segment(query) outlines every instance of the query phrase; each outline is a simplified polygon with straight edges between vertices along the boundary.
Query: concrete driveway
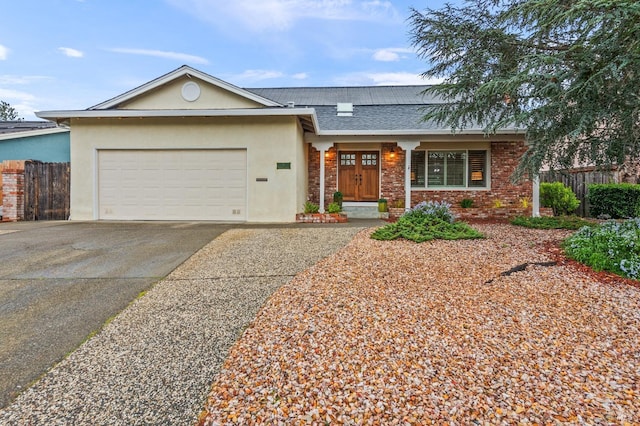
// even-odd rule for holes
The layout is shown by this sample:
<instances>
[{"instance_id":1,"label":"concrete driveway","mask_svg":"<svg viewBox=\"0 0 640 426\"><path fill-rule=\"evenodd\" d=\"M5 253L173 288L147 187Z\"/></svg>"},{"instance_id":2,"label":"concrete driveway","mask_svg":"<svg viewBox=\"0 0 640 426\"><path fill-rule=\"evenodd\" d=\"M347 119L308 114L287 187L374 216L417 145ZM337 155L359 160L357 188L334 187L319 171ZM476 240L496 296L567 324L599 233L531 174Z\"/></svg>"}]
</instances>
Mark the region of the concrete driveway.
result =
<instances>
[{"instance_id":1,"label":"concrete driveway","mask_svg":"<svg viewBox=\"0 0 640 426\"><path fill-rule=\"evenodd\" d=\"M233 226L213 223L138 222L132 223L78 222L24 222L0 224L0 366L0 408L4 407L22 390L77 347L92 333L100 329L106 320L121 311L143 291L165 276L211 240Z\"/></svg>"}]
</instances>

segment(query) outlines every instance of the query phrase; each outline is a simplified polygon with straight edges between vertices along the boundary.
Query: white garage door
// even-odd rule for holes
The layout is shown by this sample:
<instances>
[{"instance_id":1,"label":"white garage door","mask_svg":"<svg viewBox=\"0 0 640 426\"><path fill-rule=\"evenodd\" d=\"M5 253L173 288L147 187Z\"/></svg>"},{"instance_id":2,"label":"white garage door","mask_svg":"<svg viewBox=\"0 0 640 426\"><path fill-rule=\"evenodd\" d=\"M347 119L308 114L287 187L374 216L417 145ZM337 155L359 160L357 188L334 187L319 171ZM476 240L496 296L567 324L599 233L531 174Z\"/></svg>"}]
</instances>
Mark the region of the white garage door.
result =
<instances>
[{"instance_id":1,"label":"white garage door","mask_svg":"<svg viewBox=\"0 0 640 426\"><path fill-rule=\"evenodd\" d=\"M242 221L246 219L247 167L245 150L99 150L98 155L98 180L99 218L110 220L207 220Z\"/></svg>"}]
</instances>

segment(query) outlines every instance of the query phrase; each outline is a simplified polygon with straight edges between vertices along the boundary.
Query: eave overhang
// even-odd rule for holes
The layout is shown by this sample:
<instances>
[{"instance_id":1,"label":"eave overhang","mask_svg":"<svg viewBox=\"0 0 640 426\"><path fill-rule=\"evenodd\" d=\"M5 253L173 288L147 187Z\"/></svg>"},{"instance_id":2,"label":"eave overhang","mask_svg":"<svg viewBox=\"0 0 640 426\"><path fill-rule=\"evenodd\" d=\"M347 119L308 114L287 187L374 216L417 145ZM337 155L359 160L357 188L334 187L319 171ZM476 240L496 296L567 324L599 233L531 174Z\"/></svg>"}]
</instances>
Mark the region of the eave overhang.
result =
<instances>
[{"instance_id":1,"label":"eave overhang","mask_svg":"<svg viewBox=\"0 0 640 426\"><path fill-rule=\"evenodd\" d=\"M109 118L158 118L201 117L277 117L294 116L298 118L302 128L307 132L318 133L318 122L314 108L249 108L247 109L192 109L184 110L180 109L164 110L133 110L129 109L113 110L57 110L36 112L36 116L61 124L69 124L72 118L90 118L94 119Z\"/></svg>"}]
</instances>

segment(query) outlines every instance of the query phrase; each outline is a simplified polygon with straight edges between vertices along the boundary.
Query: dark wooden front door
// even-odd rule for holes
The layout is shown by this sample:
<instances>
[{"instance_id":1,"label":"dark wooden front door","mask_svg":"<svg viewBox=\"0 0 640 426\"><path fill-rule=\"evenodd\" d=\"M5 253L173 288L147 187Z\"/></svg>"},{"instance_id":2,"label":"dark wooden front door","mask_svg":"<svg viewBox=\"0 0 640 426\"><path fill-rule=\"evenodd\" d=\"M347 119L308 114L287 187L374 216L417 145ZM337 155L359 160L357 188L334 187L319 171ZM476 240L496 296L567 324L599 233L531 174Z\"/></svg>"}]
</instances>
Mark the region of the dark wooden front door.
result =
<instances>
[{"instance_id":1,"label":"dark wooden front door","mask_svg":"<svg viewBox=\"0 0 640 426\"><path fill-rule=\"evenodd\" d=\"M338 172L338 189L343 195L344 201L377 201L379 197L379 152L373 151L342 151L339 153Z\"/></svg>"}]
</instances>

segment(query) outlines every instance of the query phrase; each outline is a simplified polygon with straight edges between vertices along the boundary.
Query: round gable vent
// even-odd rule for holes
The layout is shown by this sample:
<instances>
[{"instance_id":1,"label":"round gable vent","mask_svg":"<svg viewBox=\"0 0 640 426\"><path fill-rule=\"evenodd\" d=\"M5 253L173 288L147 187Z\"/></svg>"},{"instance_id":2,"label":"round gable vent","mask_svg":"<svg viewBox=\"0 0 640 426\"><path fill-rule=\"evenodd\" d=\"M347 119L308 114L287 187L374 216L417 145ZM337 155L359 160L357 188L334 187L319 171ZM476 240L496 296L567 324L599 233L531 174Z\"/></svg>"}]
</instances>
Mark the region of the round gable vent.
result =
<instances>
[{"instance_id":1,"label":"round gable vent","mask_svg":"<svg viewBox=\"0 0 640 426\"><path fill-rule=\"evenodd\" d=\"M189 101L187 102L192 102L198 99L201 93L201 89L197 83L191 81L186 83L182 87L181 93L184 100Z\"/></svg>"}]
</instances>

